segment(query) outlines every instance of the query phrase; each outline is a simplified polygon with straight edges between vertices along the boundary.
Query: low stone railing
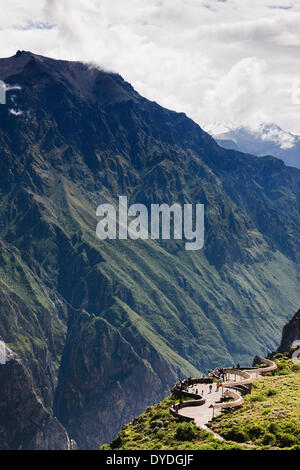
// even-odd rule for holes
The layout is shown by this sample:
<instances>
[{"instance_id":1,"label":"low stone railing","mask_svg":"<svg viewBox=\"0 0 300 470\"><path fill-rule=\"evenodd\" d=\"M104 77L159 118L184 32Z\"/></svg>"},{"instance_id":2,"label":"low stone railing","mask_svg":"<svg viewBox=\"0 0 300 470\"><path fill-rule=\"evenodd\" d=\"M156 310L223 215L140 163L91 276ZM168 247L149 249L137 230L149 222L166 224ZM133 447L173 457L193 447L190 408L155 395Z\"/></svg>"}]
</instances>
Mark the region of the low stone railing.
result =
<instances>
[{"instance_id":1,"label":"low stone railing","mask_svg":"<svg viewBox=\"0 0 300 470\"><path fill-rule=\"evenodd\" d=\"M204 404L206 400L201 396L199 396L199 399L182 402L182 404L181 409L186 407L195 406L199 406ZM172 415L178 418L182 421L186 421L191 422L189 421L194 421L194 418L182 415L175 411L173 407L170 407L169 410L171 415Z\"/></svg>"},{"instance_id":2,"label":"low stone railing","mask_svg":"<svg viewBox=\"0 0 300 470\"><path fill-rule=\"evenodd\" d=\"M234 401L219 403L212 404L211 407L215 409L231 408L239 406L243 404L244 400L238 391L232 390L226 390L224 393L224 397L231 398L233 398Z\"/></svg>"},{"instance_id":3,"label":"low stone railing","mask_svg":"<svg viewBox=\"0 0 300 470\"><path fill-rule=\"evenodd\" d=\"M226 373L237 375L243 379L224 383L223 387L229 388L224 393L224 396L231 398L233 398L233 401L221 403L216 403L211 405L212 408L217 409L232 408L240 406L244 403L244 399L238 391L230 389L230 388L239 386L250 385L256 378L250 373L255 372L259 374L273 371L277 369L277 365L272 361L264 358L261 362L267 365L265 367L250 369L246 369L242 370L235 368L228 368L224 369Z\"/></svg>"},{"instance_id":4,"label":"low stone railing","mask_svg":"<svg viewBox=\"0 0 300 470\"><path fill-rule=\"evenodd\" d=\"M255 378L253 374L254 373L257 375L273 371L277 369L277 365L272 361L264 358L260 361L266 365L264 367L256 368L243 369L233 368L224 368L225 372L233 375L240 376L243 380L236 380L229 382L225 382L224 385L226 387L231 387L249 385L252 383Z\"/></svg>"},{"instance_id":5,"label":"low stone railing","mask_svg":"<svg viewBox=\"0 0 300 470\"><path fill-rule=\"evenodd\" d=\"M220 410L226 408L232 408L240 406L245 402L238 390L232 389L239 386L251 385L255 379L253 372L260 374L273 371L277 369L277 365L273 361L264 358L260 361L266 365L260 368L248 368L250 369L242 368L224 368L225 374L231 374L240 377L236 380L222 383L222 387L226 389L223 396L234 399L232 401L220 403L215 403L210 406L214 410ZM182 408L201 405L205 403L205 399L199 395L181 390L176 390L184 395L196 398L195 400L187 401L182 403ZM195 419L178 413L172 408L170 408L170 413L175 416L184 421L193 421ZM203 378L199 379L199 383L195 377L192 381L193 384L200 383L212 383L212 379L208 382L203 382Z\"/></svg>"},{"instance_id":6,"label":"low stone railing","mask_svg":"<svg viewBox=\"0 0 300 470\"><path fill-rule=\"evenodd\" d=\"M192 392L188 392L184 390L174 390L173 393L178 396L182 396L190 398L194 398L196 400L201 400L202 398L203 397L199 394L194 393Z\"/></svg>"},{"instance_id":7,"label":"low stone railing","mask_svg":"<svg viewBox=\"0 0 300 470\"><path fill-rule=\"evenodd\" d=\"M192 379L192 383L193 385L202 384L209 384L213 382L213 378L209 377L197 377L199 378L194 378Z\"/></svg>"},{"instance_id":8,"label":"low stone railing","mask_svg":"<svg viewBox=\"0 0 300 470\"><path fill-rule=\"evenodd\" d=\"M213 378L211 377L197 377L191 379L189 385L195 385L200 384L198 385L205 384L209 384L213 383ZM182 392L185 390L180 388L175 385L171 390L173 392ZM188 393L187 391L186 393Z\"/></svg>"},{"instance_id":9,"label":"low stone railing","mask_svg":"<svg viewBox=\"0 0 300 470\"><path fill-rule=\"evenodd\" d=\"M264 358L260 361L265 364L267 365L265 367L257 368L253 369L258 373L264 373L273 371L277 369L277 364L272 361L268 359Z\"/></svg>"},{"instance_id":10,"label":"low stone railing","mask_svg":"<svg viewBox=\"0 0 300 470\"><path fill-rule=\"evenodd\" d=\"M239 376L241 379L224 382L223 385L225 387L234 387L242 385L242 386L251 384L253 382L254 378L248 371L234 368L227 368L223 370L225 370L226 374L230 374L232 375Z\"/></svg>"}]
</instances>

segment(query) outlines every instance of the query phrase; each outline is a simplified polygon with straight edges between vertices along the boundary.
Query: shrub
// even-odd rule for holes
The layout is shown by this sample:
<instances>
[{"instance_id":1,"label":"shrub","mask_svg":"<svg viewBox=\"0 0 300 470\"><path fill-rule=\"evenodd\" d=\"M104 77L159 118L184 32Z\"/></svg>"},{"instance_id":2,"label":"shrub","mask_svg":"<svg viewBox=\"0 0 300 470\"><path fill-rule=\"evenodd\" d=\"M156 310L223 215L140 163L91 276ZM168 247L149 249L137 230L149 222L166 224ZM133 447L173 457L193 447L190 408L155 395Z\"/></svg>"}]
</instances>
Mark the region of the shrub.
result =
<instances>
[{"instance_id":1,"label":"shrub","mask_svg":"<svg viewBox=\"0 0 300 470\"><path fill-rule=\"evenodd\" d=\"M276 440L276 437L271 433L265 433L262 438L262 442L264 445L268 445L275 444Z\"/></svg>"},{"instance_id":2,"label":"shrub","mask_svg":"<svg viewBox=\"0 0 300 470\"><path fill-rule=\"evenodd\" d=\"M161 420L152 420L150 423L150 427L153 428L157 427L161 427L162 425L163 424Z\"/></svg>"},{"instance_id":3,"label":"shrub","mask_svg":"<svg viewBox=\"0 0 300 470\"><path fill-rule=\"evenodd\" d=\"M111 448L108 444L104 444L98 449L101 450L111 450Z\"/></svg>"},{"instance_id":4,"label":"shrub","mask_svg":"<svg viewBox=\"0 0 300 470\"><path fill-rule=\"evenodd\" d=\"M154 450L158 450L161 449L162 445L161 443L156 443L153 447Z\"/></svg>"},{"instance_id":5,"label":"shrub","mask_svg":"<svg viewBox=\"0 0 300 470\"><path fill-rule=\"evenodd\" d=\"M297 439L294 435L287 433L281 433L277 434L277 441L280 447L290 447L293 445L297 444Z\"/></svg>"},{"instance_id":6,"label":"shrub","mask_svg":"<svg viewBox=\"0 0 300 470\"><path fill-rule=\"evenodd\" d=\"M258 394L250 396L249 400L251 401L249 402L261 402L265 401L265 397L263 395L259 395Z\"/></svg>"},{"instance_id":7,"label":"shrub","mask_svg":"<svg viewBox=\"0 0 300 470\"><path fill-rule=\"evenodd\" d=\"M195 436L195 426L191 423L180 423L177 428L176 431L175 435L175 439L184 441L187 440L192 440Z\"/></svg>"},{"instance_id":8,"label":"shrub","mask_svg":"<svg viewBox=\"0 0 300 470\"><path fill-rule=\"evenodd\" d=\"M285 362L281 362L278 364L277 365L278 370L288 369L287 368L287 364Z\"/></svg>"},{"instance_id":9,"label":"shrub","mask_svg":"<svg viewBox=\"0 0 300 470\"><path fill-rule=\"evenodd\" d=\"M278 364L277 375L288 375L290 373L287 363L283 362L282 362Z\"/></svg>"},{"instance_id":10,"label":"shrub","mask_svg":"<svg viewBox=\"0 0 300 470\"><path fill-rule=\"evenodd\" d=\"M264 435L264 430L261 426L257 425L253 425L248 427L248 433L252 440L253 439L260 437L263 433Z\"/></svg>"},{"instance_id":11,"label":"shrub","mask_svg":"<svg viewBox=\"0 0 300 470\"><path fill-rule=\"evenodd\" d=\"M161 429L157 426L155 426L152 431L154 433L156 433Z\"/></svg>"},{"instance_id":12,"label":"shrub","mask_svg":"<svg viewBox=\"0 0 300 470\"><path fill-rule=\"evenodd\" d=\"M230 440L241 443L242 442L246 442L248 438L246 432L236 427L231 427L233 428L229 429L223 433L224 437L228 440Z\"/></svg>"},{"instance_id":13,"label":"shrub","mask_svg":"<svg viewBox=\"0 0 300 470\"><path fill-rule=\"evenodd\" d=\"M294 423L296 422L290 421L286 421L284 425L284 427L283 431L286 432L290 433L294 435L300 435L300 428L299 424Z\"/></svg>"},{"instance_id":14,"label":"shrub","mask_svg":"<svg viewBox=\"0 0 300 470\"><path fill-rule=\"evenodd\" d=\"M277 423L274 422L270 424L268 428L269 432L273 434L277 434L277 433L279 429L279 427Z\"/></svg>"},{"instance_id":15,"label":"shrub","mask_svg":"<svg viewBox=\"0 0 300 470\"><path fill-rule=\"evenodd\" d=\"M278 375L282 376L287 375L289 375L289 370L285 369L281 370L278 372Z\"/></svg>"},{"instance_id":16,"label":"shrub","mask_svg":"<svg viewBox=\"0 0 300 470\"><path fill-rule=\"evenodd\" d=\"M121 446L122 444L122 437L119 433L116 437L110 444L111 449L115 449Z\"/></svg>"}]
</instances>

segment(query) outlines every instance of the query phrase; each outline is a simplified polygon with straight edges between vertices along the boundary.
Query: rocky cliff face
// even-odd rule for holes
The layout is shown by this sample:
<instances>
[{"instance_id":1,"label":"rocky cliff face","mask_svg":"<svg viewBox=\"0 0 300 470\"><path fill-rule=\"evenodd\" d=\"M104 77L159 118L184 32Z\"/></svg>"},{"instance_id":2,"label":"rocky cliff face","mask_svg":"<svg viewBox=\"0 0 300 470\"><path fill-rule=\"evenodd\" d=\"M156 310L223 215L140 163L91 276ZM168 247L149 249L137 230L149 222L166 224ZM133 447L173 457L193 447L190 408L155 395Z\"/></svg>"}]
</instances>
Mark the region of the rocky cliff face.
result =
<instances>
[{"instance_id":1,"label":"rocky cliff face","mask_svg":"<svg viewBox=\"0 0 300 470\"><path fill-rule=\"evenodd\" d=\"M50 450L56 449L61 450L70 450L71 444L68 435L64 427L60 424L58 420L49 413L40 400L34 390L32 379L22 362L9 348L6 348L6 364L0 364L0 449L19 449Z\"/></svg>"},{"instance_id":2,"label":"rocky cliff face","mask_svg":"<svg viewBox=\"0 0 300 470\"><path fill-rule=\"evenodd\" d=\"M19 88L7 92L7 106L0 105L0 334L6 343L21 359L32 381L34 393L45 409L51 410L82 448L93 448L105 441L110 441L124 423L132 418L148 405L163 397L178 376L192 375L221 363L247 363L256 352L263 356L279 342L279 332L287 319L286 311L294 311L299 304L299 251L300 204L299 171L272 157L258 158L223 149L197 125L182 113L175 113L143 98L119 76L76 62L58 61L22 51L10 58L0 60L0 79ZM119 195L127 195L131 203L138 202L150 207L151 203L205 203L205 246L200 252L187 252L181 240L98 240L95 235L97 206L104 202L116 203ZM3 446L12 446L9 429L23 427L14 414L12 420L3 429ZM19 387L17 377L10 382L8 394Z\"/></svg>"},{"instance_id":3,"label":"rocky cliff face","mask_svg":"<svg viewBox=\"0 0 300 470\"><path fill-rule=\"evenodd\" d=\"M96 448L99 442L105 442L120 425L131 420L133 414L139 414L145 409L145 403L156 403L166 389L166 384L172 386L177 378L168 365L150 345L144 344L143 352L130 342L115 328L110 325L106 320L89 315L85 313L75 320L69 330L57 390L55 411L81 448Z\"/></svg>"},{"instance_id":4,"label":"rocky cliff face","mask_svg":"<svg viewBox=\"0 0 300 470\"><path fill-rule=\"evenodd\" d=\"M297 311L297 312L289 322L285 325L283 329L281 342L277 352L282 353L287 352L291 349L292 343L296 340L300 340L300 310Z\"/></svg>"}]
</instances>

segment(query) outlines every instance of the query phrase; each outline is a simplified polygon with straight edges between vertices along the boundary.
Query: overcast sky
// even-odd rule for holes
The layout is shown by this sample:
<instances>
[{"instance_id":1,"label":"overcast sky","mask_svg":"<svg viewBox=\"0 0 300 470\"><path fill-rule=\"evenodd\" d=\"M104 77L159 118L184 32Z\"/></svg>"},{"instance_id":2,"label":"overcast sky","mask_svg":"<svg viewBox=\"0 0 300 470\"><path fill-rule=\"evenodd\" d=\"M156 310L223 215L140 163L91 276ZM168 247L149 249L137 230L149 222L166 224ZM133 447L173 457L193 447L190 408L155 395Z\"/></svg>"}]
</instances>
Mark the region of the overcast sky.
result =
<instances>
[{"instance_id":1,"label":"overcast sky","mask_svg":"<svg viewBox=\"0 0 300 470\"><path fill-rule=\"evenodd\" d=\"M1 13L0 22L0 57L11 56L19 49L58 58L92 61L105 69L118 72L144 96L174 110L184 112L201 125L211 122L230 122L254 126L263 121L276 123L285 129L300 134L300 0L32 0L0 0Z\"/></svg>"}]
</instances>

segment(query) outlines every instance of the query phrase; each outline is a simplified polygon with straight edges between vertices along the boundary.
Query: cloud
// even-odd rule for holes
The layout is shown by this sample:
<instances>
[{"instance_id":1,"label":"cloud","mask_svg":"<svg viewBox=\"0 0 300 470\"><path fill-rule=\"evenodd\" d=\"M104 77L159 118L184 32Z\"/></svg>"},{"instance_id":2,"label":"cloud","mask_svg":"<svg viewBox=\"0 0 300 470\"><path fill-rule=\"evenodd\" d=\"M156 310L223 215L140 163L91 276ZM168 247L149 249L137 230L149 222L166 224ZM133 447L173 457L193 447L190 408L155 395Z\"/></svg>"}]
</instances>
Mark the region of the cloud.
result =
<instances>
[{"instance_id":1,"label":"cloud","mask_svg":"<svg viewBox=\"0 0 300 470\"><path fill-rule=\"evenodd\" d=\"M279 145L281 149L285 150L293 148L298 140L295 136L290 133L284 131L277 127L271 126L266 126L261 128L261 132L260 135L262 139L262 140L267 141L275 142Z\"/></svg>"},{"instance_id":2,"label":"cloud","mask_svg":"<svg viewBox=\"0 0 300 470\"><path fill-rule=\"evenodd\" d=\"M300 40L300 6L298 0L282 0L278 3L271 0L149 0L145 2L138 0L34 0L26 4L20 0L3 0L6 4L5 13L0 20L0 56L13 55L17 49L24 49L58 58L74 59L93 62L108 70L116 71L133 84L141 94L169 108L184 112L201 124L210 121L229 121L257 126L259 121L274 121L283 128L300 134L299 106L292 103L292 85L299 78L300 62L299 50Z\"/></svg>"},{"instance_id":3,"label":"cloud","mask_svg":"<svg viewBox=\"0 0 300 470\"><path fill-rule=\"evenodd\" d=\"M245 58L234 64L227 74L217 79L213 87L209 89L204 93L203 102L203 106L206 111L207 121L214 121L216 117L215 109L218 109L218 116L221 116L223 122L234 122L240 125L249 125L253 130L258 128L261 122L265 122L269 119L264 107L269 109L273 106L274 100L274 96L277 92L277 84L268 74L267 65L265 61L254 57L249 58ZM260 106L263 101L265 106Z\"/></svg>"}]
</instances>

